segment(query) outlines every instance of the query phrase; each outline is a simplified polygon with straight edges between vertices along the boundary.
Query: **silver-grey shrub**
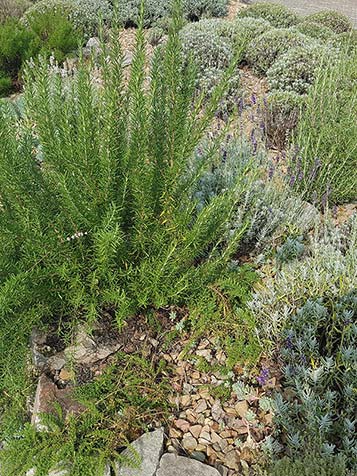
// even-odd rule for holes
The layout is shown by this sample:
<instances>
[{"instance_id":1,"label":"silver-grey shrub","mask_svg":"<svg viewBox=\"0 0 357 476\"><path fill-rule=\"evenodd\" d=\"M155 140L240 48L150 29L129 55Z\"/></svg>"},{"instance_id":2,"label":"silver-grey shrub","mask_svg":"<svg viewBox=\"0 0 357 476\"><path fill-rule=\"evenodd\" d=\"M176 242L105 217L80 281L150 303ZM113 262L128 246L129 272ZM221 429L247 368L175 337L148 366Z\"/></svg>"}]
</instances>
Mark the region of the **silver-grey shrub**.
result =
<instances>
[{"instance_id":1,"label":"silver-grey shrub","mask_svg":"<svg viewBox=\"0 0 357 476\"><path fill-rule=\"evenodd\" d=\"M248 17L257 18L261 18L270 22L274 26L279 28L282 27L289 27L298 23L300 20L299 16L294 13L290 10L284 6L275 3L265 2L261 3L254 4L246 8L239 11L238 16L239 18Z\"/></svg>"},{"instance_id":2,"label":"silver-grey shrub","mask_svg":"<svg viewBox=\"0 0 357 476\"><path fill-rule=\"evenodd\" d=\"M332 37L336 33L332 29L324 25L319 23L312 20L306 20L296 25L291 29L298 31L303 34L310 37L321 40L326 40Z\"/></svg>"},{"instance_id":3,"label":"silver-grey shrub","mask_svg":"<svg viewBox=\"0 0 357 476\"><path fill-rule=\"evenodd\" d=\"M308 251L302 260L297 260L287 263L279 270L271 276L265 276L261 287L256 292L249 306L254 313L258 327L259 335L268 348L271 342L279 343L282 331L291 317L309 299L315 299L325 296L336 300L357 288L357 217L355 217L348 226L337 228L333 225L316 226L315 231L309 238Z\"/></svg>"},{"instance_id":4,"label":"silver-grey shrub","mask_svg":"<svg viewBox=\"0 0 357 476\"><path fill-rule=\"evenodd\" d=\"M339 12L331 10L332 11L321 11L310 15L305 18L309 21L313 21L325 26L331 29L336 33L341 33L351 31L353 28L352 24L348 17Z\"/></svg>"},{"instance_id":5,"label":"silver-grey shrub","mask_svg":"<svg viewBox=\"0 0 357 476\"><path fill-rule=\"evenodd\" d=\"M268 83L271 90L290 91L299 94L306 94L309 88L314 81L318 68L322 66L324 62L333 60L333 52L327 48L318 43L313 43L306 46L301 46L290 50L286 53L280 56L268 70L267 75Z\"/></svg>"},{"instance_id":6,"label":"silver-grey shrub","mask_svg":"<svg viewBox=\"0 0 357 476\"><path fill-rule=\"evenodd\" d=\"M306 45L313 40L300 33L287 28L277 28L266 32L253 40L248 45L246 55L247 63L259 74L265 74L267 71L279 57L290 49L296 47Z\"/></svg>"}]
</instances>

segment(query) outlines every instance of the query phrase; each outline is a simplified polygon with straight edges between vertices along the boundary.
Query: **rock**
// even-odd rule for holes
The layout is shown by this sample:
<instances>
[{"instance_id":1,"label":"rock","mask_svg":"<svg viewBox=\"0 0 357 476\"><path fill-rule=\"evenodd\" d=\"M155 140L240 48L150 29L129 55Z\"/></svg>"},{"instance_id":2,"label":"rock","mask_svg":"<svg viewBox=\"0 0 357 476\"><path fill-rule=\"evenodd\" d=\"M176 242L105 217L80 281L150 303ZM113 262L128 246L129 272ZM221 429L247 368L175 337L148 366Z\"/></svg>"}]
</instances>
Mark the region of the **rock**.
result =
<instances>
[{"instance_id":1,"label":"rock","mask_svg":"<svg viewBox=\"0 0 357 476\"><path fill-rule=\"evenodd\" d=\"M105 359L117 351L118 351L121 345L120 343L108 343L106 344L96 343L94 339L89 336L82 328L77 333L75 340L75 344L65 349L64 353L67 360L86 365L91 365L97 362Z\"/></svg>"},{"instance_id":2,"label":"rock","mask_svg":"<svg viewBox=\"0 0 357 476\"><path fill-rule=\"evenodd\" d=\"M132 468L126 467L119 463L116 464L115 473L116 476L155 476L163 451L164 441L164 432L163 427L152 432L143 435L131 444L132 450L128 448L123 452L123 456L126 456L135 461L137 456L140 458L140 468ZM137 453L133 454L133 449Z\"/></svg>"},{"instance_id":3,"label":"rock","mask_svg":"<svg viewBox=\"0 0 357 476\"><path fill-rule=\"evenodd\" d=\"M198 438L199 437L203 427L200 425L192 425L189 430L192 435L196 438Z\"/></svg>"},{"instance_id":4,"label":"rock","mask_svg":"<svg viewBox=\"0 0 357 476\"><path fill-rule=\"evenodd\" d=\"M237 415L241 418L245 418L245 416L249 408L248 404L245 400L238 402L235 406L235 410Z\"/></svg>"},{"instance_id":5,"label":"rock","mask_svg":"<svg viewBox=\"0 0 357 476\"><path fill-rule=\"evenodd\" d=\"M189 434L185 434L182 441L182 444L185 450L186 450L189 452L193 452L197 447L198 443L196 439L191 435Z\"/></svg>"},{"instance_id":6,"label":"rock","mask_svg":"<svg viewBox=\"0 0 357 476\"><path fill-rule=\"evenodd\" d=\"M60 389L44 374L42 374L39 379L36 391L31 422L38 431L47 431L47 427L41 423L41 415L44 413L52 413L55 409L55 403L58 403L61 407L65 416L72 414L79 414L85 410L84 406L73 399L72 394L73 390L69 388Z\"/></svg>"},{"instance_id":7,"label":"rock","mask_svg":"<svg viewBox=\"0 0 357 476\"><path fill-rule=\"evenodd\" d=\"M32 357L33 364L36 369L40 371L44 370L47 363L47 358L40 350L46 343L47 337L45 333L35 328L31 331L30 340L30 345Z\"/></svg>"},{"instance_id":8,"label":"rock","mask_svg":"<svg viewBox=\"0 0 357 476\"><path fill-rule=\"evenodd\" d=\"M189 422L181 418L174 421L174 424L176 427L177 428L185 433L189 432L190 426Z\"/></svg>"},{"instance_id":9,"label":"rock","mask_svg":"<svg viewBox=\"0 0 357 476\"><path fill-rule=\"evenodd\" d=\"M222 408L220 401L221 400L216 400L212 406L211 411L212 417L216 422L221 423L224 417L225 417L225 413Z\"/></svg>"},{"instance_id":10,"label":"rock","mask_svg":"<svg viewBox=\"0 0 357 476\"><path fill-rule=\"evenodd\" d=\"M205 453L198 451L193 451L191 455L192 458L203 463L205 461L206 457Z\"/></svg>"},{"instance_id":11,"label":"rock","mask_svg":"<svg viewBox=\"0 0 357 476\"><path fill-rule=\"evenodd\" d=\"M207 402L205 400L201 399L198 403L196 407L194 409L197 414L199 414L203 412L207 409Z\"/></svg>"},{"instance_id":12,"label":"rock","mask_svg":"<svg viewBox=\"0 0 357 476\"><path fill-rule=\"evenodd\" d=\"M220 476L220 473L214 468L210 466L204 464L196 460L170 454L165 454L161 459L159 468L157 472L156 476Z\"/></svg>"},{"instance_id":13,"label":"rock","mask_svg":"<svg viewBox=\"0 0 357 476\"><path fill-rule=\"evenodd\" d=\"M62 353L58 353L48 359L47 364L48 369L53 372L59 371L66 365L66 361L63 354Z\"/></svg>"},{"instance_id":14,"label":"rock","mask_svg":"<svg viewBox=\"0 0 357 476\"><path fill-rule=\"evenodd\" d=\"M239 458L237 453L236 450L231 450L225 454L224 463L227 467L231 469L238 470L239 466Z\"/></svg>"},{"instance_id":15,"label":"rock","mask_svg":"<svg viewBox=\"0 0 357 476\"><path fill-rule=\"evenodd\" d=\"M83 49L83 56L87 58L91 56L91 54L99 55L100 51L101 51L101 47L99 38L95 37L93 37L88 40L86 45Z\"/></svg>"}]
</instances>

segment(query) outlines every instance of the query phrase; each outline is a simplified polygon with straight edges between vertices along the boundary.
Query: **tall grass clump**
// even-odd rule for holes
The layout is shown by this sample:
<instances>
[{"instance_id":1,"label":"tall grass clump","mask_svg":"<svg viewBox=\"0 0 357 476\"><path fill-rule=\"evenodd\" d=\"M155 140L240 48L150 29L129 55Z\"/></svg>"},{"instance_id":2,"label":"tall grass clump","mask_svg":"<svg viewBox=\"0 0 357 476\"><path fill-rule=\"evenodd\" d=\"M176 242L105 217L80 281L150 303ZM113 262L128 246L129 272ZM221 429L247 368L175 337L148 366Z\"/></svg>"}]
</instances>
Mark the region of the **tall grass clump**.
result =
<instances>
[{"instance_id":1,"label":"tall grass clump","mask_svg":"<svg viewBox=\"0 0 357 476\"><path fill-rule=\"evenodd\" d=\"M316 197L324 205L329 199L336 203L340 203L355 200L357 196L357 124L353 115L357 108L357 50L349 50L348 45L341 49L337 59L317 71L314 84L309 90L306 102L306 106L300 118L294 141L299 148L302 159L297 166L295 176L300 178L296 181L296 185L305 191L308 198Z\"/></svg>"},{"instance_id":2,"label":"tall grass clump","mask_svg":"<svg viewBox=\"0 0 357 476\"><path fill-rule=\"evenodd\" d=\"M24 376L25 357L29 333L33 325L50 324L67 328L81 320L91 323L100 317L103 308L111 310L119 326L125 319L141 310L177 305L193 306L204 289L222 275L243 231L238 228L232 233L227 226L241 196L249 185L248 180L239 180L200 209L192 198L192 189L209 165L209 161L190 174L188 170L193 153L212 121L235 65L234 60L202 111L202 98L195 99L195 67L183 57L179 36L181 17L177 5L167 44L156 53L148 73L143 27L138 28L136 47L128 83L124 79L118 31L114 29L109 43L103 44L99 59L100 70L89 61L82 61L73 77L64 75L62 70L43 61L29 65L25 74L24 108L21 120L1 107L0 130L0 362L1 371L0 384L3 411L17 403L21 413L26 413L24 398L30 385ZM8 440L22 428L16 412L7 412L2 419L2 435ZM18 476L24 468L6 472Z\"/></svg>"}]
</instances>

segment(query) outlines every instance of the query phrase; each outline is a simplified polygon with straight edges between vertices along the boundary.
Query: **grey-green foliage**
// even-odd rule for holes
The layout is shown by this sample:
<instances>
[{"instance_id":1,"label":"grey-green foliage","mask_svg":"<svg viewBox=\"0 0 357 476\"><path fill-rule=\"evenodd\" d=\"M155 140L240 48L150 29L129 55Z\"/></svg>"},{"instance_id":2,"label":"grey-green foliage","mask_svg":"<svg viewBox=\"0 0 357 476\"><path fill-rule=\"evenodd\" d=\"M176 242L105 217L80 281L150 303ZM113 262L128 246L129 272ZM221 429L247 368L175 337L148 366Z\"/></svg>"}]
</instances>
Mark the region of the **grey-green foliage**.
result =
<instances>
[{"instance_id":1,"label":"grey-green foliage","mask_svg":"<svg viewBox=\"0 0 357 476\"><path fill-rule=\"evenodd\" d=\"M306 17L306 21L312 21L324 25L332 30L336 33L341 33L351 31L353 27L351 22L348 17L339 12L330 10L332 11L321 11L310 15Z\"/></svg>"},{"instance_id":2,"label":"grey-green foliage","mask_svg":"<svg viewBox=\"0 0 357 476\"><path fill-rule=\"evenodd\" d=\"M254 39L248 45L246 53L246 57L247 61L254 69L259 74L265 74L267 71L282 54L286 53L289 49L307 45L313 40L300 33L287 28L277 28L268 31Z\"/></svg>"},{"instance_id":3,"label":"grey-green foliage","mask_svg":"<svg viewBox=\"0 0 357 476\"><path fill-rule=\"evenodd\" d=\"M195 28L205 32L213 32L220 36L230 39L233 43L239 39L248 41L253 39L271 28L270 23L263 19L246 17L248 18L238 18L233 20L219 19L204 19L195 24Z\"/></svg>"},{"instance_id":4,"label":"grey-green foliage","mask_svg":"<svg viewBox=\"0 0 357 476\"><path fill-rule=\"evenodd\" d=\"M203 174L193 191L199 210L221 193L230 189L232 183L238 180L248 184L247 180L249 179L249 185L241 197L231 221L228 224L230 232L244 228L241 238L240 252L259 251L270 245L276 235L284 233L287 228L293 224L302 233L311 226L316 218L315 211L306 207L299 197L291 194L291 190L283 185L273 177L269 180L263 179L268 175L269 162L264 151L260 150L255 151L255 145L244 141L228 137L227 141L222 144L220 152L215 158L210 169ZM194 168L207 161L209 154L209 147L197 149ZM244 177L245 170L248 166L252 171L249 176Z\"/></svg>"},{"instance_id":5,"label":"grey-green foliage","mask_svg":"<svg viewBox=\"0 0 357 476\"><path fill-rule=\"evenodd\" d=\"M306 20L293 27L293 29L298 31L307 36L321 40L326 40L332 37L336 33L332 29L322 24L312 20Z\"/></svg>"},{"instance_id":6,"label":"grey-green foliage","mask_svg":"<svg viewBox=\"0 0 357 476\"><path fill-rule=\"evenodd\" d=\"M296 92L283 90L276 90L268 94L267 103L265 110L265 120L266 138L269 144L282 150L284 149L291 134L297 125L301 109L304 105L305 98Z\"/></svg>"},{"instance_id":7,"label":"grey-green foliage","mask_svg":"<svg viewBox=\"0 0 357 476\"><path fill-rule=\"evenodd\" d=\"M267 71L267 79L271 90L290 91L299 94L306 94L313 83L319 68L322 68L325 63L336 60L336 50L330 48L324 47L318 43L312 43L308 45L290 49L287 53L281 55Z\"/></svg>"},{"instance_id":8,"label":"grey-green foliage","mask_svg":"<svg viewBox=\"0 0 357 476\"><path fill-rule=\"evenodd\" d=\"M281 356L283 363L283 386L290 388L289 398L277 393L276 402L275 423L292 453L298 455L309 449L315 449L321 456L339 454L343 455L350 469L357 470L357 448L355 412L357 401L355 386L357 375L356 363L357 359L357 289L336 300L327 296L306 301L288 321L282 335L281 347Z\"/></svg>"},{"instance_id":9,"label":"grey-green foliage","mask_svg":"<svg viewBox=\"0 0 357 476\"><path fill-rule=\"evenodd\" d=\"M30 16L43 13L51 12L64 14L74 25L74 26L88 37L98 33L98 26L101 20L106 24L110 24L112 19L113 11L111 3L107 0L40 0L25 12L23 21L27 23Z\"/></svg>"},{"instance_id":10,"label":"grey-green foliage","mask_svg":"<svg viewBox=\"0 0 357 476\"><path fill-rule=\"evenodd\" d=\"M303 236L299 236L294 238L290 237L277 249L276 258L278 262L282 263L290 261L301 257L305 250L305 246L303 242Z\"/></svg>"},{"instance_id":11,"label":"grey-green foliage","mask_svg":"<svg viewBox=\"0 0 357 476\"><path fill-rule=\"evenodd\" d=\"M319 454L309 453L307 455L295 458L288 458L286 457L273 463L269 471L269 476L346 476L347 472L344 459L340 457L330 457L326 456L322 457Z\"/></svg>"},{"instance_id":12,"label":"grey-green foliage","mask_svg":"<svg viewBox=\"0 0 357 476\"><path fill-rule=\"evenodd\" d=\"M197 20L203 17L220 17L226 15L228 2L226 0L183 0L182 4L183 14L189 20ZM161 19L170 16L172 0L148 0L145 2L144 19L144 23L147 27L155 25ZM124 25L129 26L137 25L139 20L140 12L141 0L119 0L118 9L120 19Z\"/></svg>"},{"instance_id":13,"label":"grey-green foliage","mask_svg":"<svg viewBox=\"0 0 357 476\"><path fill-rule=\"evenodd\" d=\"M186 25L180 32L183 48L183 55L187 58L192 57L199 70L199 74L204 74L206 69L208 68L227 69L233 58L233 49L230 42L226 39L218 35L215 30L213 31L202 27L201 22Z\"/></svg>"},{"instance_id":14,"label":"grey-green foliage","mask_svg":"<svg viewBox=\"0 0 357 476\"><path fill-rule=\"evenodd\" d=\"M183 56L187 59L192 58L196 66L198 71L196 84L197 92L204 95L205 100L210 98L217 84L221 81L233 59L234 51L232 43L228 38L219 35L219 28L223 25L223 20L212 20L204 20L200 22L186 25L180 32L183 48ZM217 112L221 114L230 112L237 103L241 94L240 81L240 73L236 67L230 77L225 94L220 103L219 109ZM214 28L209 28L212 24Z\"/></svg>"},{"instance_id":15,"label":"grey-green foliage","mask_svg":"<svg viewBox=\"0 0 357 476\"><path fill-rule=\"evenodd\" d=\"M289 27L298 23L301 19L297 15L290 10L284 6L275 3L269 2L261 2L249 6L243 9L238 12L238 18L248 17L257 18L261 18L268 21L272 26L279 28L285 27Z\"/></svg>"}]
</instances>

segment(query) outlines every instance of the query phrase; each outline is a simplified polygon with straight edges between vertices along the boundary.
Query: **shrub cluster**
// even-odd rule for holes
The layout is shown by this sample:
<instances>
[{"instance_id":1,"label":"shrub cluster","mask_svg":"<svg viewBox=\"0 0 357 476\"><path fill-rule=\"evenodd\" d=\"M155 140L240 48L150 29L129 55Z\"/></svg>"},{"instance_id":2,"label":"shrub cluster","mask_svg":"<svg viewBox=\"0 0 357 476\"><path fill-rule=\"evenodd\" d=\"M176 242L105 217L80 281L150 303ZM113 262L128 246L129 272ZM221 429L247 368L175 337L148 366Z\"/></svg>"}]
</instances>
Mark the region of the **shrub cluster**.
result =
<instances>
[{"instance_id":1,"label":"shrub cluster","mask_svg":"<svg viewBox=\"0 0 357 476\"><path fill-rule=\"evenodd\" d=\"M339 12L335 11L322 11L310 15L305 19L308 21L312 21L320 24L325 26L329 28L336 33L341 33L351 31L353 27L350 21L346 16Z\"/></svg>"},{"instance_id":2,"label":"shrub cluster","mask_svg":"<svg viewBox=\"0 0 357 476\"><path fill-rule=\"evenodd\" d=\"M238 17L241 18L249 17L256 18L260 18L266 20L273 26L277 28L286 28L290 27L299 23L299 17L284 6L273 3L267 2L254 4L243 9L238 12Z\"/></svg>"},{"instance_id":3,"label":"shrub cluster","mask_svg":"<svg viewBox=\"0 0 357 476\"><path fill-rule=\"evenodd\" d=\"M219 17L224 16L227 12L228 0L183 0L182 5L184 16L191 21L196 21L203 17ZM147 27L156 25L162 19L171 15L172 0L149 0L145 2L144 19L144 25ZM141 0L119 0L118 8L120 21L126 26L134 26L138 24L140 14Z\"/></svg>"},{"instance_id":4,"label":"shrub cluster","mask_svg":"<svg viewBox=\"0 0 357 476\"><path fill-rule=\"evenodd\" d=\"M327 61L332 61L332 56L331 52L328 48L324 48L319 44L312 44L291 49L286 53L281 55L267 71L267 78L269 86L271 90L288 91L294 92L298 94L306 94L309 88L314 81L318 69Z\"/></svg>"},{"instance_id":5,"label":"shrub cluster","mask_svg":"<svg viewBox=\"0 0 357 476\"><path fill-rule=\"evenodd\" d=\"M332 29L322 24L312 20L306 20L293 27L293 29L309 37L314 38L320 40L327 40L332 37L335 33Z\"/></svg>"},{"instance_id":6,"label":"shrub cluster","mask_svg":"<svg viewBox=\"0 0 357 476\"><path fill-rule=\"evenodd\" d=\"M289 49L304 46L311 41L308 37L298 32L285 28L277 28L268 31L251 41L247 47L246 58L248 62L258 74L265 74L267 71L279 57L281 55L287 52Z\"/></svg>"}]
</instances>

